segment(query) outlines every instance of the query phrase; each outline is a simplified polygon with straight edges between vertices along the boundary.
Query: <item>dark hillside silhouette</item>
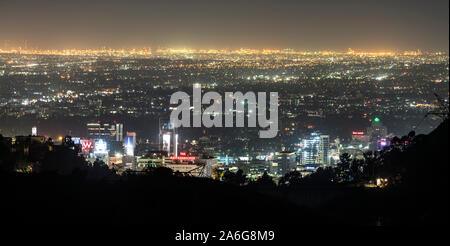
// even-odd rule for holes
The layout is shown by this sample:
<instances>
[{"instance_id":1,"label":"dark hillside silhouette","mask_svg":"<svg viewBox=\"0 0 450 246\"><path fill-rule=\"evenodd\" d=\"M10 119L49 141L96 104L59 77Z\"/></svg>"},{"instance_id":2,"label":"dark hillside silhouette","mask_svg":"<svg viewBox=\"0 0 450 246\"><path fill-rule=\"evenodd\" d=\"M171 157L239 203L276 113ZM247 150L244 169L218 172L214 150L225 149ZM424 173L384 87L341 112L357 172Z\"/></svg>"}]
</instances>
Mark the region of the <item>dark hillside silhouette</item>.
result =
<instances>
[{"instance_id":1,"label":"dark hillside silhouette","mask_svg":"<svg viewBox=\"0 0 450 246\"><path fill-rule=\"evenodd\" d=\"M276 185L268 174L256 181L248 181L242 173L225 173L223 182L208 179L181 177L167 168L151 168L142 173L129 172L119 176L99 160L90 165L77 155L70 142L59 146L52 146L52 151L32 155L40 161L33 168L33 172L18 172L17 164L24 161L23 157L10 151L7 142L3 137L0 142L1 159L0 184L2 222L29 223L98 223L121 224L133 223L154 224L268 224L291 223L307 225L317 224L398 225L448 224L448 120L445 120L438 128L428 135L410 135L396 140L390 148L378 154L367 154L365 160L356 162L344 155L336 168L319 169L315 174L303 177L297 172L289 173ZM377 177L389 180L385 188L365 188L362 184L372 181Z\"/></svg>"}]
</instances>

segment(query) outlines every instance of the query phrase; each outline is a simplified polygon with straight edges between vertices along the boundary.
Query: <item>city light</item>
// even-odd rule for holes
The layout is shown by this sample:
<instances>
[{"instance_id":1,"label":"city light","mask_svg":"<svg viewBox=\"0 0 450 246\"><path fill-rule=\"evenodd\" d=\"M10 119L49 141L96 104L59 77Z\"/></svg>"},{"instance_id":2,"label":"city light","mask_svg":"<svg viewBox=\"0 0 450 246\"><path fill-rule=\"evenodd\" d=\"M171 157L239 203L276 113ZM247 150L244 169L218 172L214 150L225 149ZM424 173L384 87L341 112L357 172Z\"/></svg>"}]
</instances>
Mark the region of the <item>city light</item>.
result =
<instances>
[{"instance_id":1,"label":"city light","mask_svg":"<svg viewBox=\"0 0 450 246\"><path fill-rule=\"evenodd\" d=\"M81 237L101 224L112 224L116 230L97 234L105 238L112 232L114 238L142 238L150 243L169 240L184 243L210 244L216 241L247 241L297 246L307 238L319 241L323 238L332 239L331 243L364 242L353 239L358 232L345 226L393 227L395 231L385 242L400 238L403 246L405 239L424 234L423 226L448 224L448 185L449 59L448 0L382 1L327 0L319 1L163 1L46 1L22 0L0 2L0 153L1 221L17 231L45 229L41 234L51 238L60 234L39 224L69 225L94 224L78 227L84 232L71 234ZM336 237L325 230L314 230L323 236L314 236L302 229L312 225L336 232ZM398 234L395 226L419 229L420 233ZM365 238L379 238L383 230L378 230ZM436 239L436 235L426 235L427 240Z\"/></svg>"},{"instance_id":2,"label":"city light","mask_svg":"<svg viewBox=\"0 0 450 246\"><path fill-rule=\"evenodd\" d=\"M100 139L98 140L94 143L94 154L106 154L107 152L107 144L104 140Z\"/></svg>"}]
</instances>

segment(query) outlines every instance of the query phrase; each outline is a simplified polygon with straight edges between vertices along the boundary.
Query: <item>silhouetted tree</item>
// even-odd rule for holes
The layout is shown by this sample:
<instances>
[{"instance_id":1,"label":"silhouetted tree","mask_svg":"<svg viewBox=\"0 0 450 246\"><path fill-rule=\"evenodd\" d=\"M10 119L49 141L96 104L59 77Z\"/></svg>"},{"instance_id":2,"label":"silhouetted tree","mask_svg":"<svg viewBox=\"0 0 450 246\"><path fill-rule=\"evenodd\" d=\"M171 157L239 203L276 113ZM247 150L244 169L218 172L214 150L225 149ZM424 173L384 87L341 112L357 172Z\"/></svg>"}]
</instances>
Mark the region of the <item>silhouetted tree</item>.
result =
<instances>
[{"instance_id":1,"label":"silhouetted tree","mask_svg":"<svg viewBox=\"0 0 450 246\"><path fill-rule=\"evenodd\" d=\"M154 171L153 175L160 177L165 177L172 176L173 174L173 170L169 168L165 167L157 167Z\"/></svg>"},{"instance_id":2,"label":"silhouetted tree","mask_svg":"<svg viewBox=\"0 0 450 246\"><path fill-rule=\"evenodd\" d=\"M0 133L0 172L11 172L15 171L15 164L16 160L15 156L11 152L11 147L10 145L6 143L6 141L2 135Z\"/></svg>"},{"instance_id":3,"label":"silhouetted tree","mask_svg":"<svg viewBox=\"0 0 450 246\"><path fill-rule=\"evenodd\" d=\"M377 173L376 171L380 164L380 156L379 152L375 151L368 151L363 154L364 158L364 164L362 178L363 180L375 182L376 176L377 178Z\"/></svg>"},{"instance_id":4,"label":"silhouetted tree","mask_svg":"<svg viewBox=\"0 0 450 246\"><path fill-rule=\"evenodd\" d=\"M319 167L315 172L301 179L301 184L310 185L329 185L334 183L338 180L335 179L339 179L338 173L336 173L340 170L338 168L328 167Z\"/></svg>"},{"instance_id":5,"label":"silhouetted tree","mask_svg":"<svg viewBox=\"0 0 450 246\"><path fill-rule=\"evenodd\" d=\"M144 172L148 175L146 176L162 177L166 177L173 176L174 174L173 170L169 168L160 166L158 167L148 167L144 169Z\"/></svg>"},{"instance_id":6,"label":"silhouetted tree","mask_svg":"<svg viewBox=\"0 0 450 246\"><path fill-rule=\"evenodd\" d=\"M343 153L340 157L340 161L337 165L337 178L341 181L345 182L351 180L350 171L351 159L349 154L347 153Z\"/></svg>"},{"instance_id":7,"label":"silhouetted tree","mask_svg":"<svg viewBox=\"0 0 450 246\"><path fill-rule=\"evenodd\" d=\"M74 141L73 141L71 136L67 135L68 136L65 136L63 140L62 145L67 147L68 148L72 150L76 153L79 153L80 151L79 146L74 143Z\"/></svg>"},{"instance_id":8,"label":"silhouetted tree","mask_svg":"<svg viewBox=\"0 0 450 246\"><path fill-rule=\"evenodd\" d=\"M279 186L295 186L300 184L302 176L300 172L296 171L292 171L287 173L281 178L279 182Z\"/></svg>"},{"instance_id":9,"label":"silhouetted tree","mask_svg":"<svg viewBox=\"0 0 450 246\"><path fill-rule=\"evenodd\" d=\"M273 188L276 186L274 180L273 182L273 178L270 176L269 176L267 172L264 172L263 175L251 184L252 185L263 188Z\"/></svg>"},{"instance_id":10,"label":"silhouetted tree","mask_svg":"<svg viewBox=\"0 0 450 246\"><path fill-rule=\"evenodd\" d=\"M235 173L228 171L226 171L223 176L223 180L226 182L231 183L237 185L242 185L246 183L247 179L243 172L244 171L240 169Z\"/></svg>"},{"instance_id":11,"label":"silhouetted tree","mask_svg":"<svg viewBox=\"0 0 450 246\"><path fill-rule=\"evenodd\" d=\"M75 153L74 150L68 148L64 146L60 146L52 151L47 152L44 157L40 170L36 170L39 172L50 172L65 175L71 174L75 169L83 169L88 167L86 161Z\"/></svg>"}]
</instances>

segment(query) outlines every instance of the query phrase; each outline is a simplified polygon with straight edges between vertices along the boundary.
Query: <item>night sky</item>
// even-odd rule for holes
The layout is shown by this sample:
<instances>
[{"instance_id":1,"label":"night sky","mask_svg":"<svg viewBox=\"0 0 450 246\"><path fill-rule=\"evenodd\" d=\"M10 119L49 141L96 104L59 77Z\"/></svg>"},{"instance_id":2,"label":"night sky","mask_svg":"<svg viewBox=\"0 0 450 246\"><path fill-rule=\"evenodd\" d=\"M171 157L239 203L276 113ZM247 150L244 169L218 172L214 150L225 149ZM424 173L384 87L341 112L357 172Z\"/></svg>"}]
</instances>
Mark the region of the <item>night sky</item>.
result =
<instances>
[{"instance_id":1,"label":"night sky","mask_svg":"<svg viewBox=\"0 0 450 246\"><path fill-rule=\"evenodd\" d=\"M358 0L339 1L333 0L299 1L244 1L224 0L220 1L180 0L149 1L79 0L75 1L53 0L0 0L0 49L4 46L4 40L20 41L27 40L29 47L50 48L96 48L104 46L119 48L128 48L149 46L153 47L222 48L292 48L302 50L322 50L326 49L343 50L350 48L365 50L398 50L412 49L449 51L449 0L414 0L402 1L388 0L366 1Z\"/></svg>"}]
</instances>

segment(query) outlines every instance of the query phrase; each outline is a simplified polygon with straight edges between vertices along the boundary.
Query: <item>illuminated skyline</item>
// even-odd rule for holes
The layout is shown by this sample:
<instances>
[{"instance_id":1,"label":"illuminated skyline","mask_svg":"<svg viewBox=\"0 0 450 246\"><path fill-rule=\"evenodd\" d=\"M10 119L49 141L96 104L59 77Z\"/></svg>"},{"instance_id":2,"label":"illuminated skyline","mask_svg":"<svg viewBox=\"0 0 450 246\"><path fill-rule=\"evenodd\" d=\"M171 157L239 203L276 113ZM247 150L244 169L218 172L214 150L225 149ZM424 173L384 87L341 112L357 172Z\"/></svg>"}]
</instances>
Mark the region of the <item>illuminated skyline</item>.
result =
<instances>
[{"instance_id":1,"label":"illuminated skyline","mask_svg":"<svg viewBox=\"0 0 450 246\"><path fill-rule=\"evenodd\" d=\"M26 49L28 48L18 47L12 47L8 49L0 49L0 53L20 54L31 55L77 55L122 56L130 56L173 55L191 55L195 54L208 55L268 55L274 56L279 55L313 55L330 56L339 55L362 56L395 56L400 55L415 56L424 54L421 50L398 50L392 51L386 50L382 51L354 50L350 48L346 51L327 50L317 51L305 51L290 49L249 49L245 48L237 49L196 49L184 48L180 49L172 48L161 48L153 49L150 47L145 48L119 49L108 48L104 47L100 49ZM437 51L435 52L426 52L425 54L444 54L447 52Z\"/></svg>"},{"instance_id":2,"label":"illuminated skyline","mask_svg":"<svg viewBox=\"0 0 450 246\"><path fill-rule=\"evenodd\" d=\"M205 1L201 0L187 1L127 1L83 0L74 2L46 0L39 1L21 0L17 1L1 0L0 7L3 11L0 17L0 49L10 46L17 46L26 39L28 48L51 49L70 49L110 47L119 48L165 47L203 49L237 49L241 48L268 49L279 49L290 48L298 50L334 50L345 51L349 48L368 51L416 50L429 51L448 51L449 22L448 1L390 1L364 2L352 0L340 1L323 0L319 1Z\"/></svg>"}]
</instances>

